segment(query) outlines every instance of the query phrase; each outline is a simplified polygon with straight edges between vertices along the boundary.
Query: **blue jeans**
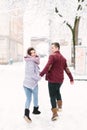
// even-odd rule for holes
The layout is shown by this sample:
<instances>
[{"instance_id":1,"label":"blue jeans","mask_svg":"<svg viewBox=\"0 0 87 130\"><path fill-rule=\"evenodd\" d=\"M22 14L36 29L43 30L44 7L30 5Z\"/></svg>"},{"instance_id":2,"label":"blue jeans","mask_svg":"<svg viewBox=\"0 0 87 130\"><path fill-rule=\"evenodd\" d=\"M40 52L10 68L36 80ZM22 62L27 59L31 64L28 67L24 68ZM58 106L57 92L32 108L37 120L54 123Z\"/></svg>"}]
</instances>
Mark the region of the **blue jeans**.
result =
<instances>
[{"instance_id":1,"label":"blue jeans","mask_svg":"<svg viewBox=\"0 0 87 130\"><path fill-rule=\"evenodd\" d=\"M29 109L30 107L31 102L32 98L32 94L33 96L33 101L34 107L38 107L38 84L33 90L24 86L24 88L26 96L25 108Z\"/></svg>"}]
</instances>

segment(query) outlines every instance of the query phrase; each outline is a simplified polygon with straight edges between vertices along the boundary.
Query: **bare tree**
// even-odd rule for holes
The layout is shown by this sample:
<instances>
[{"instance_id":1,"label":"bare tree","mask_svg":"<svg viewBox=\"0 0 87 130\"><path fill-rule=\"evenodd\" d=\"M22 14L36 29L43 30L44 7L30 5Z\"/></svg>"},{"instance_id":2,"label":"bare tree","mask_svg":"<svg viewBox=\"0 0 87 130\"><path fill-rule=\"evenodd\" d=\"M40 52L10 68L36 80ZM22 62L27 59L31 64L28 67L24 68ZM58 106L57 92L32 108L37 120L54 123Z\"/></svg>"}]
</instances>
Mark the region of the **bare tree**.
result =
<instances>
[{"instance_id":1,"label":"bare tree","mask_svg":"<svg viewBox=\"0 0 87 130\"><path fill-rule=\"evenodd\" d=\"M72 57L73 58L74 68L75 68L75 45L78 45L78 32L79 32L79 24L80 24L80 21L82 16L80 15L83 10L84 6L86 7L87 6L87 4L84 4L85 3L85 0L77 0L78 1L78 5L76 11L77 11L77 13L74 20L74 23L73 24L74 26L71 25L67 20L64 19L63 23L65 23L71 31L72 34L72 43L73 43L73 57ZM58 14L59 17L64 18L63 14L60 14L59 10L58 10L58 7L55 7L55 11ZM83 6L83 5L85 5Z\"/></svg>"}]
</instances>

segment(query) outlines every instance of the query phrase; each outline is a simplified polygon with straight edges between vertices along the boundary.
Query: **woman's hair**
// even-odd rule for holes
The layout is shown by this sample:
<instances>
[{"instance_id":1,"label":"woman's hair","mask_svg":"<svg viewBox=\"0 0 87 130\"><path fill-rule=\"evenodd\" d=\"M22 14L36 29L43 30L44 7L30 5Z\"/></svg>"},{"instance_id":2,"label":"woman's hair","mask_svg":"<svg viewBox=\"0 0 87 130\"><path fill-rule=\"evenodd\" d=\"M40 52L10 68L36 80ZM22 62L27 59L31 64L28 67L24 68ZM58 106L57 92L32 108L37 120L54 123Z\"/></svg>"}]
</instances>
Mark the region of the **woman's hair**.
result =
<instances>
[{"instance_id":1,"label":"woman's hair","mask_svg":"<svg viewBox=\"0 0 87 130\"><path fill-rule=\"evenodd\" d=\"M50 45L53 45L58 48L60 49L60 44L57 42L55 42Z\"/></svg>"},{"instance_id":2,"label":"woman's hair","mask_svg":"<svg viewBox=\"0 0 87 130\"><path fill-rule=\"evenodd\" d=\"M27 50L27 54L30 55L31 55L31 51L36 49L32 48L34 47L29 47Z\"/></svg>"}]
</instances>

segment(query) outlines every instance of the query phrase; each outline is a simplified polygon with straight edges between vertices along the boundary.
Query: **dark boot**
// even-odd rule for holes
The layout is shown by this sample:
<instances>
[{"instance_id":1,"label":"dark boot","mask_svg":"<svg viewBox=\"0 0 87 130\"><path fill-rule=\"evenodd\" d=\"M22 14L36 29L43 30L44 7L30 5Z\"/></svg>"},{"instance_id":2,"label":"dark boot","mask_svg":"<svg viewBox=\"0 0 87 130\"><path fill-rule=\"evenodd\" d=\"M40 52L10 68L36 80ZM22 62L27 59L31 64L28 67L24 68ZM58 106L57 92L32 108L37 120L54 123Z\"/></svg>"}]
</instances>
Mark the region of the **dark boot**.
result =
<instances>
[{"instance_id":1,"label":"dark boot","mask_svg":"<svg viewBox=\"0 0 87 130\"><path fill-rule=\"evenodd\" d=\"M37 109L40 107L34 107L33 110L33 114L40 114L41 112Z\"/></svg>"},{"instance_id":2,"label":"dark boot","mask_svg":"<svg viewBox=\"0 0 87 130\"><path fill-rule=\"evenodd\" d=\"M52 112L53 114L51 119L53 120L51 121L57 120L58 116L57 111L59 110L56 108L52 108Z\"/></svg>"},{"instance_id":3,"label":"dark boot","mask_svg":"<svg viewBox=\"0 0 87 130\"><path fill-rule=\"evenodd\" d=\"M24 118L29 124L31 121L32 121L30 117L29 118L29 113L30 113L29 109L25 109Z\"/></svg>"}]
</instances>

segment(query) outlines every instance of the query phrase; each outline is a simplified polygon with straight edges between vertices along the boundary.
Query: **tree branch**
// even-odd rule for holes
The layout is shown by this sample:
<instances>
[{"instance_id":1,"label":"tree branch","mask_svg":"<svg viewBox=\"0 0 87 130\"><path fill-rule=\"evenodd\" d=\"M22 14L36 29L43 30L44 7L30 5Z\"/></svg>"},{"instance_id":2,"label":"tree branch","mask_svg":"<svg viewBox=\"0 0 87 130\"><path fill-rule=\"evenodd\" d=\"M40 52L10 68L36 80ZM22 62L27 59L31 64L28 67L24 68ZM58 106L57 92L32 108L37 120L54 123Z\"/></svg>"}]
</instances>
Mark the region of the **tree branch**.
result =
<instances>
[{"instance_id":1,"label":"tree branch","mask_svg":"<svg viewBox=\"0 0 87 130\"><path fill-rule=\"evenodd\" d=\"M78 12L78 10L82 10L82 6L83 5L79 4L77 10Z\"/></svg>"},{"instance_id":2,"label":"tree branch","mask_svg":"<svg viewBox=\"0 0 87 130\"><path fill-rule=\"evenodd\" d=\"M55 8L55 12L58 13L59 12L56 6Z\"/></svg>"},{"instance_id":3,"label":"tree branch","mask_svg":"<svg viewBox=\"0 0 87 130\"><path fill-rule=\"evenodd\" d=\"M71 25L67 22L66 25L71 29L69 30L73 31L73 29Z\"/></svg>"},{"instance_id":4,"label":"tree branch","mask_svg":"<svg viewBox=\"0 0 87 130\"><path fill-rule=\"evenodd\" d=\"M64 17L60 14L59 13L59 12L56 6L55 8L55 12L58 13L59 16L62 17Z\"/></svg>"},{"instance_id":5,"label":"tree branch","mask_svg":"<svg viewBox=\"0 0 87 130\"><path fill-rule=\"evenodd\" d=\"M84 2L86 0L78 0L78 2Z\"/></svg>"}]
</instances>

